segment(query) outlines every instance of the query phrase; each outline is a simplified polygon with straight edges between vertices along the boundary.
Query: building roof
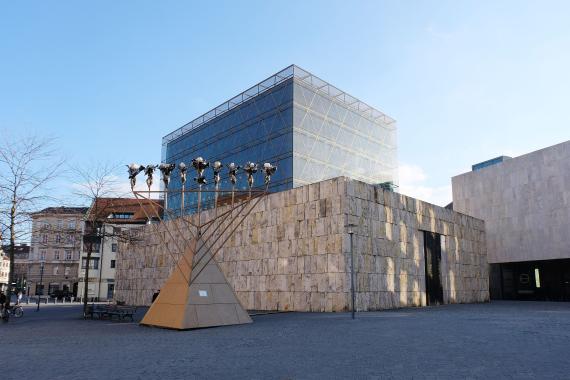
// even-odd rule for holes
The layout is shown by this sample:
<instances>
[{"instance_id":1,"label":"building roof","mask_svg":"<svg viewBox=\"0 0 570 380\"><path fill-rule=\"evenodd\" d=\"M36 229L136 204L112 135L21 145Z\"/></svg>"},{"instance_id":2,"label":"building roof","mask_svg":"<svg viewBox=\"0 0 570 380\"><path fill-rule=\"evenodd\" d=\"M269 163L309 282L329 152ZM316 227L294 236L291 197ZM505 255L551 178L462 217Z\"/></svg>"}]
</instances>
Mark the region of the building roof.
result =
<instances>
[{"instance_id":1,"label":"building roof","mask_svg":"<svg viewBox=\"0 0 570 380\"><path fill-rule=\"evenodd\" d=\"M30 251L30 246L24 243L20 244L15 244L14 249L15 258L25 258L29 255ZM10 245L2 245L0 248L0 252L4 251L5 256L6 254L7 256L10 249Z\"/></svg>"},{"instance_id":2,"label":"building roof","mask_svg":"<svg viewBox=\"0 0 570 380\"><path fill-rule=\"evenodd\" d=\"M258 95L280 84L289 79L293 78L300 81L314 89L318 92L328 96L342 103L350 109L364 117L368 118L374 121L380 121L387 125L393 124L395 120L389 116L332 85L309 72L295 65L291 65L241 93L163 137L162 142L163 146L174 140L199 127L212 119L217 117L238 106Z\"/></svg>"},{"instance_id":3,"label":"building roof","mask_svg":"<svg viewBox=\"0 0 570 380\"><path fill-rule=\"evenodd\" d=\"M49 215L84 215L88 211L89 207L75 207L60 206L56 207L48 207L38 212L32 213L32 216Z\"/></svg>"},{"instance_id":4,"label":"building roof","mask_svg":"<svg viewBox=\"0 0 570 380\"><path fill-rule=\"evenodd\" d=\"M504 162L504 161L512 158L513 157L505 156L504 155L491 159L472 165L472 171L480 170L480 169Z\"/></svg>"},{"instance_id":5,"label":"building roof","mask_svg":"<svg viewBox=\"0 0 570 380\"><path fill-rule=\"evenodd\" d=\"M154 200L130 198L99 198L96 203L94 201L87 214L87 219L91 219L93 212L97 214L97 220L115 224L134 224L145 223L150 219L162 218L163 212L163 200Z\"/></svg>"}]
</instances>

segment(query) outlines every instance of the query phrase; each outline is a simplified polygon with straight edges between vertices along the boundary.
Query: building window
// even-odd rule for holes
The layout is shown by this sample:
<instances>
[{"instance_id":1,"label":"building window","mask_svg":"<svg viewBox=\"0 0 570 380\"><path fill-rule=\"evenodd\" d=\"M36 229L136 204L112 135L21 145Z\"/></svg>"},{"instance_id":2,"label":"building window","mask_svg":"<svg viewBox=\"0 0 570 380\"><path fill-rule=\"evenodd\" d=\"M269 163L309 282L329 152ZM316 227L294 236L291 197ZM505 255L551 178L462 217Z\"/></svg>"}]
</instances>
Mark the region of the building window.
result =
<instances>
[{"instance_id":1,"label":"building window","mask_svg":"<svg viewBox=\"0 0 570 380\"><path fill-rule=\"evenodd\" d=\"M72 251L70 250L66 250L65 253L65 259L68 260L72 260Z\"/></svg>"},{"instance_id":2,"label":"building window","mask_svg":"<svg viewBox=\"0 0 570 380\"><path fill-rule=\"evenodd\" d=\"M59 250L55 250L54 253L54 260L60 260L60 252Z\"/></svg>"},{"instance_id":3,"label":"building window","mask_svg":"<svg viewBox=\"0 0 570 380\"><path fill-rule=\"evenodd\" d=\"M110 268L115 268L116 262L115 260L111 260L110 263Z\"/></svg>"},{"instance_id":4,"label":"building window","mask_svg":"<svg viewBox=\"0 0 570 380\"><path fill-rule=\"evenodd\" d=\"M92 243L91 247L92 251L90 252L95 253L99 253L100 249L100 243ZM89 252L89 247L90 243L87 243L84 247L84 251L87 252Z\"/></svg>"},{"instance_id":5,"label":"building window","mask_svg":"<svg viewBox=\"0 0 570 380\"><path fill-rule=\"evenodd\" d=\"M98 269L99 263L99 258L91 258L89 268L92 269ZM81 267L82 269L86 269L86 266L87 258L82 258L82 262Z\"/></svg>"},{"instance_id":6,"label":"building window","mask_svg":"<svg viewBox=\"0 0 570 380\"><path fill-rule=\"evenodd\" d=\"M132 219L134 215L134 213L124 212L120 213L112 213L107 217L110 219Z\"/></svg>"},{"instance_id":7,"label":"building window","mask_svg":"<svg viewBox=\"0 0 570 380\"><path fill-rule=\"evenodd\" d=\"M61 240L61 236L62 235L58 234L56 236L56 243L61 243L62 239Z\"/></svg>"},{"instance_id":8,"label":"building window","mask_svg":"<svg viewBox=\"0 0 570 380\"><path fill-rule=\"evenodd\" d=\"M55 293L55 292L59 290L59 284L57 283L50 283L49 286L48 290L48 294L51 295Z\"/></svg>"},{"instance_id":9,"label":"building window","mask_svg":"<svg viewBox=\"0 0 570 380\"><path fill-rule=\"evenodd\" d=\"M68 244L72 244L74 239L74 236L72 234L68 234L67 236L66 234L66 243Z\"/></svg>"},{"instance_id":10,"label":"building window","mask_svg":"<svg viewBox=\"0 0 570 380\"><path fill-rule=\"evenodd\" d=\"M117 252L117 245L116 243L112 243L111 247L111 251L113 252Z\"/></svg>"},{"instance_id":11,"label":"building window","mask_svg":"<svg viewBox=\"0 0 570 380\"><path fill-rule=\"evenodd\" d=\"M41 250L40 255L40 260L45 260L46 258L46 250Z\"/></svg>"},{"instance_id":12,"label":"building window","mask_svg":"<svg viewBox=\"0 0 570 380\"><path fill-rule=\"evenodd\" d=\"M63 227L63 220L59 219L61 220L57 220L57 226L58 230L61 230Z\"/></svg>"},{"instance_id":13,"label":"building window","mask_svg":"<svg viewBox=\"0 0 570 380\"><path fill-rule=\"evenodd\" d=\"M42 243L47 244L48 240L48 238L47 234L43 234L42 237Z\"/></svg>"},{"instance_id":14,"label":"building window","mask_svg":"<svg viewBox=\"0 0 570 380\"><path fill-rule=\"evenodd\" d=\"M71 229L75 229L75 221L69 221L68 224L68 228Z\"/></svg>"}]
</instances>

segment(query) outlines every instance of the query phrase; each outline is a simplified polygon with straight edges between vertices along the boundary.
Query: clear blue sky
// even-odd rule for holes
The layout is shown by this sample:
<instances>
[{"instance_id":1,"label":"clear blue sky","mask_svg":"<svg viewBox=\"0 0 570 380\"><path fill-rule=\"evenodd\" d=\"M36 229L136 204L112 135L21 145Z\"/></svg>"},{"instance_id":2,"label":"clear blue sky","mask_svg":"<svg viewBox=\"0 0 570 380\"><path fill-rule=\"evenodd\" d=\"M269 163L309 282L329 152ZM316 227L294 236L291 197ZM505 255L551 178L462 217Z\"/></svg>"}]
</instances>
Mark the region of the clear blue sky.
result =
<instances>
[{"instance_id":1,"label":"clear blue sky","mask_svg":"<svg viewBox=\"0 0 570 380\"><path fill-rule=\"evenodd\" d=\"M0 134L29 132L57 136L63 153L88 166L100 155L116 163L159 161L162 136L293 62L398 119L399 157L402 168L402 191L441 204L451 200L450 177L469 169L471 164L503 154L518 155L570 139L570 39L570 3L549 1L371 1L205 2L199 5L189 1L28 1L3 3L0 7Z\"/></svg>"}]
</instances>

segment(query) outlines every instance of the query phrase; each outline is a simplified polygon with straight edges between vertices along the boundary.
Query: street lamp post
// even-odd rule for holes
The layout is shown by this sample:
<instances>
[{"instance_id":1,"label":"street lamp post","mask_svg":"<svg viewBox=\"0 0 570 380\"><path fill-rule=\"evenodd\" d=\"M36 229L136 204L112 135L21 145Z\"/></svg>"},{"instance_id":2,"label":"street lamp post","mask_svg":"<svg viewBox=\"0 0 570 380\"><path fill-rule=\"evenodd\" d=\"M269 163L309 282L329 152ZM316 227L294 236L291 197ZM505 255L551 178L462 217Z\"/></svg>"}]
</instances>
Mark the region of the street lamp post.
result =
<instances>
[{"instance_id":1,"label":"street lamp post","mask_svg":"<svg viewBox=\"0 0 570 380\"><path fill-rule=\"evenodd\" d=\"M353 228L357 226L354 224L349 224L347 225L348 231L348 233L350 237L350 247L351 269L351 290L352 308L351 312L352 316L352 319L355 319L355 276L354 265L353 242L353 235L354 233Z\"/></svg>"},{"instance_id":2,"label":"street lamp post","mask_svg":"<svg viewBox=\"0 0 570 380\"><path fill-rule=\"evenodd\" d=\"M40 270L41 268L40 276L40 280L39 285L41 289L41 290L43 294L43 281L44 265L44 261L41 262ZM38 285L36 285L36 293L38 293L37 307L36 311L38 312L40 308L40 298L41 298L38 290L37 289Z\"/></svg>"}]
</instances>

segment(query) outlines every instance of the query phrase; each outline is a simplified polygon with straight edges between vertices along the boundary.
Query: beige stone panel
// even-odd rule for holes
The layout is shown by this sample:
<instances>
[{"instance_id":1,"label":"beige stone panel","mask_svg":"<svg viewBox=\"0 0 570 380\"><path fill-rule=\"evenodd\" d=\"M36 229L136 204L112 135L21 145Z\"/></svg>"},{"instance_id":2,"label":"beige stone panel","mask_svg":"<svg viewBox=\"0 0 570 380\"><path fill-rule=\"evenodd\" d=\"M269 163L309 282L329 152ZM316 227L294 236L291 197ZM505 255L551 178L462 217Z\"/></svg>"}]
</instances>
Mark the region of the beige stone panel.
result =
<instances>
[{"instance_id":1,"label":"beige stone panel","mask_svg":"<svg viewBox=\"0 0 570 380\"><path fill-rule=\"evenodd\" d=\"M286 311L290 311L293 310L293 300L292 293L290 292L279 292L279 302L278 306L279 306L278 310Z\"/></svg>"},{"instance_id":2,"label":"beige stone panel","mask_svg":"<svg viewBox=\"0 0 570 380\"><path fill-rule=\"evenodd\" d=\"M293 304L294 310L299 311L309 311L310 309L310 293L308 292L294 292L293 295Z\"/></svg>"}]
</instances>

